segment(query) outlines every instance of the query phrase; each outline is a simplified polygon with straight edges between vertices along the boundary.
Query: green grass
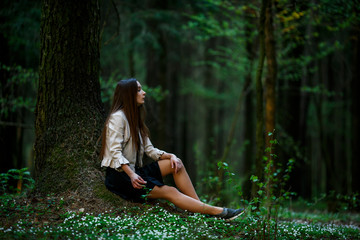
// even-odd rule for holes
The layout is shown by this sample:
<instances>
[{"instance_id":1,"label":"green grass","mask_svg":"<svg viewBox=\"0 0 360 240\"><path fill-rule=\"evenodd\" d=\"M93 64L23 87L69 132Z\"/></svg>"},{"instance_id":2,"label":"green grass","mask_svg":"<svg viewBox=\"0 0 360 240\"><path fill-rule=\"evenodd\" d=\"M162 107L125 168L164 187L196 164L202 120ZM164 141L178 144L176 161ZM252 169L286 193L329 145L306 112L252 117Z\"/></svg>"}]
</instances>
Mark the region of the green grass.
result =
<instances>
[{"instance_id":1,"label":"green grass","mask_svg":"<svg viewBox=\"0 0 360 240\"><path fill-rule=\"evenodd\" d=\"M327 223L329 222L338 224L347 223L355 223L359 224L360 222L360 215L358 214L347 212L340 212L334 213L323 211L317 211L319 210L311 211L294 211L287 208L285 208L281 210L279 214L280 218L285 219L291 220L292 219L305 220L314 223Z\"/></svg>"},{"instance_id":2,"label":"green grass","mask_svg":"<svg viewBox=\"0 0 360 240\"><path fill-rule=\"evenodd\" d=\"M1 213L2 225L0 229L0 239L232 239L236 238L245 239L262 239L264 235L268 239L290 239L360 239L359 221L356 225L350 223L352 219L347 223L336 223L335 218L341 215L322 218L323 214L308 214L294 213L284 208L280 213L280 220L276 222L272 220L265 222L260 220L249 214L230 222L198 214L192 214L185 212L180 213L170 208L163 207L156 204L148 205L134 205L100 213L72 211L63 212L67 204L50 198L34 206L28 204L21 207L17 205L1 205ZM63 203L60 209L58 203Z\"/></svg>"},{"instance_id":3,"label":"green grass","mask_svg":"<svg viewBox=\"0 0 360 240\"><path fill-rule=\"evenodd\" d=\"M206 217L198 214L188 215L172 213L162 207L156 206L142 206L144 207L123 208L121 214L109 212L95 215L90 213L82 213L68 212L62 216L62 220L55 224L46 223L41 226L35 223L24 220L20 220L14 225L7 228L0 228L0 238L5 239L56 239L60 238L83 239L95 239L102 238L125 239L179 239L183 238L196 239L200 238L215 239L221 237L228 237L238 235L238 226L221 220Z\"/></svg>"}]
</instances>

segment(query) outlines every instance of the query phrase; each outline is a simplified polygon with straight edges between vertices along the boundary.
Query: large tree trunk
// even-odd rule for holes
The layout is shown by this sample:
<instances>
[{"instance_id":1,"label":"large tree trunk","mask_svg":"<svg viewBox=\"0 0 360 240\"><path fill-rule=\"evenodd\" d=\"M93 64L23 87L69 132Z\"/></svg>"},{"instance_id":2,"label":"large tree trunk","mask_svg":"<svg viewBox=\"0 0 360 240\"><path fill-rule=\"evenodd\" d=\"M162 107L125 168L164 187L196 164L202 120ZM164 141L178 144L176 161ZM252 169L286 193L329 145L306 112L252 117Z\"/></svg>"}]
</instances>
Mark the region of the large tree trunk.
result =
<instances>
[{"instance_id":1,"label":"large tree trunk","mask_svg":"<svg viewBox=\"0 0 360 240\"><path fill-rule=\"evenodd\" d=\"M95 169L100 165L96 152L96 142L100 134L99 132L103 123L103 108L100 96L99 73L99 9L98 0L91 0L83 2L68 0L43 0L41 27L41 51L39 81L36 111L35 174L38 192L57 192L77 189L83 192L91 192Z\"/></svg>"}]
</instances>

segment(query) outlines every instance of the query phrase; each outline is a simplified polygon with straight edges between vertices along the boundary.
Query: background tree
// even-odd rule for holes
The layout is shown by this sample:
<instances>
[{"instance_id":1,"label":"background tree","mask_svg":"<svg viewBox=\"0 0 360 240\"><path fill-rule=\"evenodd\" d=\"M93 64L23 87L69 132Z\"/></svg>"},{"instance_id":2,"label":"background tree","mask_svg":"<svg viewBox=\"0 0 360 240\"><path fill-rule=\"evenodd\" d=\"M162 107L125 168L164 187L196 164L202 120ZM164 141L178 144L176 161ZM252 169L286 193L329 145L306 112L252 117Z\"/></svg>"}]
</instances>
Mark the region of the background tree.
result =
<instances>
[{"instance_id":1,"label":"background tree","mask_svg":"<svg viewBox=\"0 0 360 240\"><path fill-rule=\"evenodd\" d=\"M134 76L142 82L147 91L148 124L152 133L152 141L157 147L177 153L183 160L200 194L210 201L228 201L235 205L239 204L238 189L244 190L246 196L250 196L249 176L256 174L256 167L260 167L265 148L256 141L256 125L260 126L257 139L264 139L264 123L254 117L266 115L261 109L256 113L258 107L263 107L264 99L260 94L256 96L256 81L260 90L265 90L266 77L271 73L267 61L262 61L264 73L256 76L258 64L262 60L261 32L256 23L260 21L262 1L218 1L214 0L194 1L165 1L109 0L99 2L101 15L100 70L89 69L89 73L97 71L100 77L102 99L107 113L116 81ZM276 112L269 115L276 120L275 127L280 144L277 148L280 163L292 158L296 160L288 188L309 200L326 194L333 201L344 194L351 194L359 188L357 169L357 141L358 117L357 102L359 6L358 1L330 0L308 1L278 0L273 2L273 38L276 44L271 43L276 57L276 80L271 86L275 91ZM40 1L6 1L1 1L0 18L1 64L0 129L2 145L2 171L12 168L28 167L32 168L33 158L31 151L34 142L33 113L37 79L40 9ZM39 89L40 104L46 108L44 101L54 108L59 106L55 119L61 119L58 123L37 122L41 129L37 132L45 138L37 138L37 157L47 159L61 158L57 171L63 176L70 172L62 170L76 164L62 160L67 158L56 154L62 144L67 148L71 133L81 144L82 138L91 134L75 134L77 127L70 127L72 120L82 119L74 108L80 105L85 109L92 104L94 112L101 111L97 100L89 95L87 104L77 100L89 93L90 84L84 81L80 72L92 64L85 53L94 42L85 39L85 35L76 33L81 28L86 32L92 22L85 24L82 17L73 22L72 32L85 42L67 53L64 49L73 46L74 38L69 34L66 47L61 34L67 34L67 20L89 9L87 4L81 9L65 1L65 6L73 8L76 12L63 12L64 19L54 20L57 15L46 18L59 33L54 35L42 35L44 55L42 61L40 80L54 79L48 86L41 83ZM236 173L231 184L228 177L219 175L218 164L223 155L229 171ZM236 111L237 101L247 81L252 82L238 111ZM66 56L78 69L60 64ZM97 129L90 127L94 132L101 130L101 120L96 121ZM93 149L91 140L85 149L85 155ZM49 95L40 96L50 88L56 98ZM214 190L219 183L223 186L220 195ZM83 88L72 86L81 80ZM86 124L79 121L83 126L95 126L95 122ZM53 50L46 50L49 42L54 46ZM73 87L77 92L68 92L67 86ZM66 98L73 103L60 104ZM332 211L342 205L333 204ZM55 44L51 41L58 38L60 44ZM45 175L48 171L41 171L39 176ZM68 113L63 110L63 106L68 107ZM69 150L72 155L80 152ZM49 173L56 173L55 169L50 169ZM55 75L62 72L66 77ZM62 79L71 81L62 84ZM57 144L66 138L66 143ZM71 71L59 70L65 67ZM70 123L64 123L62 116ZM59 92L67 92L63 97ZM58 105L54 99L59 99Z\"/></svg>"},{"instance_id":2,"label":"background tree","mask_svg":"<svg viewBox=\"0 0 360 240\"><path fill-rule=\"evenodd\" d=\"M103 121L103 109L100 96L99 73L100 56L99 51L99 4L97 0L82 2L70 1L44 0L42 4L41 33L41 51L39 75L39 82L36 111L35 173L38 192L57 192L77 189L85 193L91 193L89 189L96 179L95 169L99 164L96 152L96 144Z\"/></svg>"},{"instance_id":3,"label":"background tree","mask_svg":"<svg viewBox=\"0 0 360 240\"><path fill-rule=\"evenodd\" d=\"M351 37L353 44L353 49L352 70L353 74L351 80L351 103L352 125L352 147L353 151L351 157L352 161L351 167L352 171L351 188L352 192L360 192L360 174L358 174L356 169L359 169L359 157L360 151L358 146L359 142L359 137L358 133L360 128L360 112L359 108L360 96L358 93L360 86L359 82L360 76L360 71L359 67L360 61L360 31L359 27L360 21L359 17L360 13L360 8L358 4L353 10L355 16L359 16L351 27L352 28Z\"/></svg>"},{"instance_id":4,"label":"background tree","mask_svg":"<svg viewBox=\"0 0 360 240\"><path fill-rule=\"evenodd\" d=\"M38 50L39 42L40 12L40 2L35 0L31 1L11 1L5 0L0 2L0 137L0 172L5 172L9 169L14 168L21 168L27 165L31 170L33 167L33 160L32 147L34 139L34 129L33 124L34 120L35 96L36 93L35 88L38 77L37 73L39 54Z\"/></svg>"},{"instance_id":5,"label":"background tree","mask_svg":"<svg viewBox=\"0 0 360 240\"><path fill-rule=\"evenodd\" d=\"M262 77L264 62L266 54L265 49L265 30L266 8L266 0L262 0L259 21L258 25L259 33L259 54L258 65L256 71L256 76L255 80L256 88L256 147L255 170L255 175L262 179L263 169L262 164L263 160L264 148L265 145L264 140L264 125L263 90ZM253 197L257 196L257 191L258 189L255 183L252 186L252 195Z\"/></svg>"},{"instance_id":6,"label":"background tree","mask_svg":"<svg viewBox=\"0 0 360 240\"><path fill-rule=\"evenodd\" d=\"M276 84L277 70L276 47L274 35L273 18L273 0L267 0L261 4L265 4L265 20L264 24L265 40L265 48L267 68L267 74L265 84L265 133L273 132L275 128L276 118L275 120L276 112ZM266 136L266 146L269 146L269 138L267 133Z\"/></svg>"}]
</instances>

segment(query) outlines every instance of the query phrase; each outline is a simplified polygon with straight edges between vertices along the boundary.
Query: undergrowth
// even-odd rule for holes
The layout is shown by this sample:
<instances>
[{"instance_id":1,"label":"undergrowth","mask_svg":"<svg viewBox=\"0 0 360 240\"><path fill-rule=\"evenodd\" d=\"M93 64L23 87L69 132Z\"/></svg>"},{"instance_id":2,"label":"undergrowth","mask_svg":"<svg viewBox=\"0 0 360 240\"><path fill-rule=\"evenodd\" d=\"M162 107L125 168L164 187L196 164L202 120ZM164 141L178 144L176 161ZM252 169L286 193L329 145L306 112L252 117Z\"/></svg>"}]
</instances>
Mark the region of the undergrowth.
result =
<instances>
[{"instance_id":1,"label":"undergrowth","mask_svg":"<svg viewBox=\"0 0 360 240\"><path fill-rule=\"evenodd\" d=\"M294 203L290 201L293 194L285 190L284 179L288 179L294 161L289 161L285 167L273 164L276 158L271 146L267 149L270 158L264 159L266 164L264 168L265 176L262 180L256 176L251 177L252 181L258 186L258 196L251 200L242 199L242 203L246 208L245 214L233 221L229 222L209 216L181 211L166 201L151 201L144 204L126 203L119 205L105 205L95 199L83 199L75 193L64 193L60 195L50 194L43 196L38 196L32 191L34 183L26 169L15 170L13 169L0 175L1 184L0 227L0 239L236 239L360 239L360 215L343 211L335 214L313 209L309 211L307 202L302 209L308 209L304 211L293 211ZM234 174L230 172L227 163L222 163L217 166L223 168L231 180ZM241 195L241 189L236 187L239 195ZM352 208L341 208L346 211ZM272 144L277 144L277 141L273 140ZM357 199L351 201L358 204Z\"/></svg>"},{"instance_id":2,"label":"undergrowth","mask_svg":"<svg viewBox=\"0 0 360 240\"><path fill-rule=\"evenodd\" d=\"M193 214L185 212L177 212L172 209L168 209L157 204L135 205L131 207L125 207L101 213L82 212L83 210L65 212L60 209L56 210L57 204L51 205L38 211L35 215L29 215L30 205L16 209L17 215L8 215L11 221L4 225L2 216L2 225L0 229L0 239L7 239L231 239L235 238L246 239L263 239L262 223L260 219L249 214L230 222L199 214ZM277 225L277 239L360 239L360 227L348 224L337 224L329 222L311 222L310 218L305 219L295 219L281 220L277 223L272 220L268 222L271 226L266 234L266 239L274 239L274 226ZM49 215L41 221L36 218L40 214Z\"/></svg>"}]
</instances>

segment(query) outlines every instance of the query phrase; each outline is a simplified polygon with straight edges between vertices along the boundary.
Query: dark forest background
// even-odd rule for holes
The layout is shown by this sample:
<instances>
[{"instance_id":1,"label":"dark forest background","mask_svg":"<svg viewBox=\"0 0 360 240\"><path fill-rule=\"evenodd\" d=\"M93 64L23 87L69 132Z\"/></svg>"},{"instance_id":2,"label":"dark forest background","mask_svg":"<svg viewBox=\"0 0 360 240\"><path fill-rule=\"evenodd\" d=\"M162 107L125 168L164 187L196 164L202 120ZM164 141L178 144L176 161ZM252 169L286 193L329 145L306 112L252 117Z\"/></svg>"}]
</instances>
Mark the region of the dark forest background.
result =
<instances>
[{"instance_id":1,"label":"dark forest background","mask_svg":"<svg viewBox=\"0 0 360 240\"><path fill-rule=\"evenodd\" d=\"M212 0L190 1L185 0L163 1L158 0L138 1L102 0L100 4L100 76L101 96L106 113L109 107L116 82L133 76L142 83L147 93L147 123L150 129L152 142L156 147L175 154L182 159L201 196L214 201L234 201L234 189L242 189L246 197L250 196L252 187L250 177L258 172L257 150L266 148L267 125L271 119L269 113L275 120L275 136L280 144L276 147L277 162L285 165L292 158L295 162L287 188L302 198L311 199L326 195L353 195L359 192L360 185L358 136L359 132L359 46L360 36L359 13L360 5L358 1L333 0L310 0L306 1L284 0L274 1L271 12L273 39L265 39L267 54L260 81L256 83L261 57L261 26L264 22L260 21L261 1L224 1ZM34 171L35 114L36 98L38 92L40 45L41 1L11 1L5 0L0 2L0 139L1 173L10 169L27 167ZM264 93L261 102L265 122L260 126L265 143L260 143L255 131L259 128L259 103L257 99L261 89ZM229 182L219 167L225 164L234 175L235 182ZM269 89L274 89L274 106L268 106L271 98Z\"/></svg>"}]
</instances>

